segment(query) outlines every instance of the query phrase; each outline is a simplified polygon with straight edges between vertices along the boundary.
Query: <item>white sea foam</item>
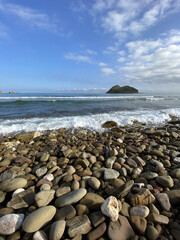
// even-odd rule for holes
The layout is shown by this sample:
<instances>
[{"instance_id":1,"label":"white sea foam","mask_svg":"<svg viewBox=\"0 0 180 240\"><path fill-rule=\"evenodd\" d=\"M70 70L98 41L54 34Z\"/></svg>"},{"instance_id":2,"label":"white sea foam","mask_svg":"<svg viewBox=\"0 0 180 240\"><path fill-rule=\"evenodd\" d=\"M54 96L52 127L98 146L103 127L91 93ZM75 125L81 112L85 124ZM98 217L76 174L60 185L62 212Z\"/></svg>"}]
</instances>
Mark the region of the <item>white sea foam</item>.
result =
<instances>
[{"instance_id":1,"label":"white sea foam","mask_svg":"<svg viewBox=\"0 0 180 240\"><path fill-rule=\"evenodd\" d=\"M98 131L102 131L101 125L106 121L110 120L114 120L121 126L132 124L134 120L144 123L157 125L165 122L170 120L170 114L175 116L180 117L180 108L175 108L177 109L155 110L149 111L145 110L135 111L119 111L111 113L96 114L92 115L76 116L53 118L36 118L24 119L4 120L0 120L0 134L4 135L14 133L25 131L43 131L48 129L53 130L60 128L78 128L80 127Z\"/></svg>"},{"instance_id":2,"label":"white sea foam","mask_svg":"<svg viewBox=\"0 0 180 240\"><path fill-rule=\"evenodd\" d=\"M163 100L164 98L157 97L153 96L144 96L140 95L132 96L126 95L122 95L120 96L64 96L66 97L60 96L32 96L30 97L26 96L8 97L0 97L0 100L12 100L10 101L24 100L28 101L33 100L45 100L49 101L54 100L98 100L115 99L144 99L153 101L154 100Z\"/></svg>"}]
</instances>

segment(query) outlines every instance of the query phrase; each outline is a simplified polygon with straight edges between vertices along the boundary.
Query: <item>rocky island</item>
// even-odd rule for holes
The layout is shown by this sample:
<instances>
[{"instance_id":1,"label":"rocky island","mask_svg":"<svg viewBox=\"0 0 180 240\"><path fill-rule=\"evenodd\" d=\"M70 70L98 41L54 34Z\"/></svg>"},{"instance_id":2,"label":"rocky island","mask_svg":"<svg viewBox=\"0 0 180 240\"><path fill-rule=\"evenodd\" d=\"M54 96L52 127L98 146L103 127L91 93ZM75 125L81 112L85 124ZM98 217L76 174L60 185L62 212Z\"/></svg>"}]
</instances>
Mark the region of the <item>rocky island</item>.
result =
<instances>
[{"instance_id":1,"label":"rocky island","mask_svg":"<svg viewBox=\"0 0 180 240\"><path fill-rule=\"evenodd\" d=\"M10 94L15 93L15 91L9 91Z\"/></svg>"},{"instance_id":2,"label":"rocky island","mask_svg":"<svg viewBox=\"0 0 180 240\"><path fill-rule=\"evenodd\" d=\"M110 90L109 90L105 93L114 94L120 94L118 93L122 94L126 94L139 93L139 92L136 88L128 86L119 87L121 86L118 85L113 86Z\"/></svg>"}]
</instances>

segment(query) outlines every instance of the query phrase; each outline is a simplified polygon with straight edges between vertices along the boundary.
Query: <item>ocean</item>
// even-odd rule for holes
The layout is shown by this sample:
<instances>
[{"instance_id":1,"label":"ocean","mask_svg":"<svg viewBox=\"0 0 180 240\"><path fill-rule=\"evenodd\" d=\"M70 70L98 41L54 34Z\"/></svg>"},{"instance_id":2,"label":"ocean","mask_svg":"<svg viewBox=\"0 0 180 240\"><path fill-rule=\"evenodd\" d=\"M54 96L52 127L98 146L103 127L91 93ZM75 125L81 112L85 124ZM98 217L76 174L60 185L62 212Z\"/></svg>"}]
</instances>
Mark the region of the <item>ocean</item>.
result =
<instances>
[{"instance_id":1,"label":"ocean","mask_svg":"<svg viewBox=\"0 0 180 240\"><path fill-rule=\"evenodd\" d=\"M117 122L121 126L133 124L134 120L155 126L162 124L171 119L171 115L180 117L180 95L176 94L121 94L116 95L88 93L79 94L79 93L30 93L27 94L24 93L20 94L0 94L0 135L4 135L28 131L36 131L53 130L61 128L85 128L97 131L102 131L101 125L106 121L112 120Z\"/></svg>"}]
</instances>

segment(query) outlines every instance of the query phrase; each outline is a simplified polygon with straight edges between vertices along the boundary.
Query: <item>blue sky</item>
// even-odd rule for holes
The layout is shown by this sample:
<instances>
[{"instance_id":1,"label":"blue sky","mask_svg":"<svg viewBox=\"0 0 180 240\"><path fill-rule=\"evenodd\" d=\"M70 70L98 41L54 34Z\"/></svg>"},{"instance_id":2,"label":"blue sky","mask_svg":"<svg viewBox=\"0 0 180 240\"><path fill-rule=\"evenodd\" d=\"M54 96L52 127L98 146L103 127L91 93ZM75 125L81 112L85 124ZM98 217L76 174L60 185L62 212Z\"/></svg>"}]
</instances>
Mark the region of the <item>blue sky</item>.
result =
<instances>
[{"instance_id":1,"label":"blue sky","mask_svg":"<svg viewBox=\"0 0 180 240\"><path fill-rule=\"evenodd\" d=\"M6 92L10 90L14 90L18 92L51 92L74 91L104 91L112 86L116 84L123 85L130 85L138 88L141 92L152 91L180 91L180 0L60 0L0 0L0 90Z\"/></svg>"}]
</instances>

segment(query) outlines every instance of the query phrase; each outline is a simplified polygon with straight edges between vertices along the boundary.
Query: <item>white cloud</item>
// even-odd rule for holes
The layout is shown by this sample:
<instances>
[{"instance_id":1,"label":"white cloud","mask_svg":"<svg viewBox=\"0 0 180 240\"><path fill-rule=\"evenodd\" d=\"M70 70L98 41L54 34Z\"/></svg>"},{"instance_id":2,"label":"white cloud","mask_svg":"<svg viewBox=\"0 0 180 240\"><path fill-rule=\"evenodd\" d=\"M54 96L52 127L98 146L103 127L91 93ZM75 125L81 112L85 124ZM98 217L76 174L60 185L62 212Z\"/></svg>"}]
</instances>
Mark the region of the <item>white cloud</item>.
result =
<instances>
[{"instance_id":1,"label":"white cloud","mask_svg":"<svg viewBox=\"0 0 180 240\"><path fill-rule=\"evenodd\" d=\"M106 0L96 0L92 8L93 14L96 15L98 14L98 19L100 19L100 23L104 29L108 32L112 32L118 39L122 39L125 34L131 33L136 35L144 31L158 23L162 19L166 17L170 14L179 10L180 8L180 0L158 0L160 1L152 0L115 0L117 1L111 0L112 1Z\"/></svg>"},{"instance_id":2,"label":"white cloud","mask_svg":"<svg viewBox=\"0 0 180 240\"><path fill-rule=\"evenodd\" d=\"M116 60L119 62L124 62L126 59L127 58L121 57Z\"/></svg>"},{"instance_id":3,"label":"white cloud","mask_svg":"<svg viewBox=\"0 0 180 240\"><path fill-rule=\"evenodd\" d=\"M103 62L101 62L100 61L99 66L103 66L101 67L106 66L107 66L107 64Z\"/></svg>"},{"instance_id":4,"label":"white cloud","mask_svg":"<svg viewBox=\"0 0 180 240\"><path fill-rule=\"evenodd\" d=\"M20 5L14 4L10 4L1 2L0 5L0 11L2 11L7 14L11 14L17 17L23 21L24 22L28 24L32 27L35 27L40 29L45 30L56 32L60 31L59 30L57 25L55 21L49 17L49 15L38 10L33 9L28 7L24 7Z\"/></svg>"},{"instance_id":5,"label":"white cloud","mask_svg":"<svg viewBox=\"0 0 180 240\"><path fill-rule=\"evenodd\" d=\"M111 68L102 68L101 71L102 71L104 75L108 76L109 75L117 73Z\"/></svg>"},{"instance_id":6,"label":"white cloud","mask_svg":"<svg viewBox=\"0 0 180 240\"><path fill-rule=\"evenodd\" d=\"M69 53L65 55L65 58L71 60L73 60L79 62L93 63L91 59L92 58L87 57L89 56L74 54L76 53Z\"/></svg>"},{"instance_id":7,"label":"white cloud","mask_svg":"<svg viewBox=\"0 0 180 240\"><path fill-rule=\"evenodd\" d=\"M153 40L136 41L127 43L126 45L128 52L126 60L124 63L124 65L119 68L120 73L124 75L124 79L126 79L132 82L141 83L146 83L144 82L158 84L162 83L167 84L176 83L180 84L180 31L176 31L174 30L164 37L153 41Z\"/></svg>"},{"instance_id":8,"label":"white cloud","mask_svg":"<svg viewBox=\"0 0 180 240\"><path fill-rule=\"evenodd\" d=\"M97 54L97 52L89 49L87 51L88 54L95 55Z\"/></svg>"}]
</instances>

